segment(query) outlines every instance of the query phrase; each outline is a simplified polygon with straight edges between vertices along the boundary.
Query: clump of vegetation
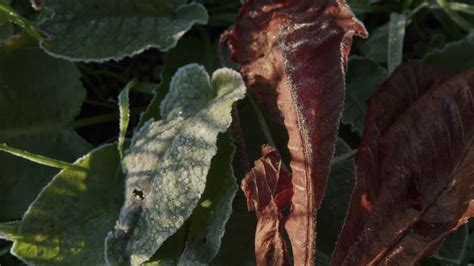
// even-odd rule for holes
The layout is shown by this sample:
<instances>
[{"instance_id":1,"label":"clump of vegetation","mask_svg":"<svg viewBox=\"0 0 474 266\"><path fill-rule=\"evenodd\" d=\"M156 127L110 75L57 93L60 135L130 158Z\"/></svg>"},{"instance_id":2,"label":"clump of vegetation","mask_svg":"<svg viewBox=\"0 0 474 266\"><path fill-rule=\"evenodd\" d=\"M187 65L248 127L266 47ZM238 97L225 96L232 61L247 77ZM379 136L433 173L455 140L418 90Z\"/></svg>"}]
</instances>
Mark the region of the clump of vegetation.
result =
<instances>
[{"instance_id":1,"label":"clump of vegetation","mask_svg":"<svg viewBox=\"0 0 474 266\"><path fill-rule=\"evenodd\" d=\"M358 0L270 0L206 0L116 1L0 0L0 207L0 265L94 265L267 265L416 264L429 265L466 264L474 261L474 234L469 220L474 213L474 5L467 0L410 0L388 1Z\"/></svg>"}]
</instances>

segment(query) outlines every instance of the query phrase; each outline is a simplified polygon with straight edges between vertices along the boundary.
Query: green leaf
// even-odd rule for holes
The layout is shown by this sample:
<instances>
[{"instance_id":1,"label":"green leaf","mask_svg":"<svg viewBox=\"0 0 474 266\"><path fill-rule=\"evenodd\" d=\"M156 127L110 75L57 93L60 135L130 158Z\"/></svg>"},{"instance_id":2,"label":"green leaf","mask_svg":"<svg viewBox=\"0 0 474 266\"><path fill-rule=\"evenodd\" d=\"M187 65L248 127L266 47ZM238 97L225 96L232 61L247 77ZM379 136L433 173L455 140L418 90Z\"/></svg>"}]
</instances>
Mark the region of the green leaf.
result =
<instances>
[{"instance_id":1,"label":"green leaf","mask_svg":"<svg viewBox=\"0 0 474 266\"><path fill-rule=\"evenodd\" d=\"M0 223L0 239L2 239L12 241L18 236L18 232L21 222L22 221L11 221L13 222Z\"/></svg>"},{"instance_id":2,"label":"green leaf","mask_svg":"<svg viewBox=\"0 0 474 266\"><path fill-rule=\"evenodd\" d=\"M447 262L457 264L461 264L464 257L469 237L469 229L467 224L465 224L449 235L447 239L446 239L441 247L440 247L435 255L436 258Z\"/></svg>"},{"instance_id":3,"label":"green leaf","mask_svg":"<svg viewBox=\"0 0 474 266\"><path fill-rule=\"evenodd\" d=\"M458 2L449 2L447 3L450 9L455 11L462 12L467 14L474 15L474 6L466 3Z\"/></svg>"},{"instance_id":4,"label":"green leaf","mask_svg":"<svg viewBox=\"0 0 474 266\"><path fill-rule=\"evenodd\" d=\"M63 169L74 168L75 166L66 162L58 160L53 159L45 156L32 153L19 149L12 147L9 146L3 143L4 144L0 144L0 151L6 152L10 154L36 163L55 168Z\"/></svg>"},{"instance_id":5,"label":"green leaf","mask_svg":"<svg viewBox=\"0 0 474 266\"><path fill-rule=\"evenodd\" d=\"M256 263L254 244L255 238L255 232L257 221L255 213L247 211L246 200L244 194L240 191L236 196L233 203L233 211L226 227L226 232L223 237L221 247L215 259L211 263L210 265L220 266L229 265L255 265Z\"/></svg>"},{"instance_id":6,"label":"green leaf","mask_svg":"<svg viewBox=\"0 0 474 266\"><path fill-rule=\"evenodd\" d=\"M388 72L390 73L401 64L403 57L403 45L405 33L405 29L407 25L407 20L405 15L403 14L392 13L390 16L389 28L388 47L387 62L388 68Z\"/></svg>"},{"instance_id":7,"label":"green leaf","mask_svg":"<svg viewBox=\"0 0 474 266\"><path fill-rule=\"evenodd\" d=\"M68 162L73 161L90 150L91 146L72 130L66 128L80 110L81 103L85 97L85 91L80 82L80 73L74 64L49 57L37 47L26 46L13 42L9 48L0 51L0 142L23 150ZM53 169L18 158L2 152L0 158L2 165L0 175L0 222L20 219L27 208L41 189L58 170Z\"/></svg>"},{"instance_id":8,"label":"green leaf","mask_svg":"<svg viewBox=\"0 0 474 266\"><path fill-rule=\"evenodd\" d=\"M22 28L31 36L36 39L39 40L41 36L34 26L26 19L24 18L20 15L13 9L8 5L10 4L0 2L0 24L3 24L7 22L13 23Z\"/></svg>"},{"instance_id":9,"label":"green leaf","mask_svg":"<svg viewBox=\"0 0 474 266\"><path fill-rule=\"evenodd\" d=\"M206 188L200 200L189 221L189 227L188 240L184 251L179 262L182 265L197 265L208 264L217 254L221 245L221 240L225 231L225 226L232 212L232 203L238 187L234 175L232 167L232 162L235 151L235 147L228 133L220 135L217 145L218 149L217 154L213 159L207 179Z\"/></svg>"},{"instance_id":10,"label":"green leaf","mask_svg":"<svg viewBox=\"0 0 474 266\"><path fill-rule=\"evenodd\" d=\"M221 243L221 239L224 234L226 224L232 212L232 202L238 187L233 172L232 165L232 161L235 150L232 140L229 133L219 134L217 145L218 148L216 156L212 160L210 171L207 177L207 181L206 188L196 208L191 216L181 228L171 237L167 239L146 265L201 265L208 264L212 260L219 250Z\"/></svg>"},{"instance_id":11,"label":"green leaf","mask_svg":"<svg viewBox=\"0 0 474 266\"><path fill-rule=\"evenodd\" d=\"M351 153L352 151L351 147L341 138L339 137L336 138L335 147L334 158L339 158L344 155L347 154Z\"/></svg>"},{"instance_id":12,"label":"green leaf","mask_svg":"<svg viewBox=\"0 0 474 266\"><path fill-rule=\"evenodd\" d=\"M161 114L162 120L148 123L136 133L123 162L123 167L127 175L125 204L122 208L120 218L113 233L107 237L107 258L112 265L126 261L134 265L145 262L156 252L163 242L177 231L191 214L204 190L212 157L216 154L217 133L226 131L231 122L231 113L232 104L245 96L245 85L239 73L229 69L220 69L214 72L211 80L203 67L192 63L178 70L171 82L169 92L161 104Z\"/></svg>"},{"instance_id":13,"label":"green leaf","mask_svg":"<svg viewBox=\"0 0 474 266\"><path fill-rule=\"evenodd\" d=\"M444 11L459 27L468 32L471 30L473 26L461 16L454 10L452 8L450 4L450 3L445 0L436 0L437 4L441 7L442 7Z\"/></svg>"},{"instance_id":14,"label":"green leaf","mask_svg":"<svg viewBox=\"0 0 474 266\"><path fill-rule=\"evenodd\" d=\"M467 241L466 249L464 253L465 253L465 255L462 261L462 265L466 265L474 260L474 234L470 233L468 238ZM472 232L473 221L471 218L468 222L468 227L471 231Z\"/></svg>"},{"instance_id":15,"label":"green leaf","mask_svg":"<svg viewBox=\"0 0 474 266\"><path fill-rule=\"evenodd\" d=\"M63 170L42 190L37 199L33 202L24 216L11 252L27 264L65 265L101 265L105 263L103 242L108 232L113 226L117 218L122 201L123 179L120 170L120 159L114 143L94 150L90 153L76 161L75 165L85 170L69 169Z\"/></svg>"},{"instance_id":16,"label":"green leaf","mask_svg":"<svg viewBox=\"0 0 474 266\"><path fill-rule=\"evenodd\" d=\"M378 88L387 77L387 70L381 66L376 62L366 58L358 57L350 57L349 64L346 80L346 92L344 108L342 119L342 123L351 125L352 129L360 134L363 132L365 118L367 111L367 102L371 96L375 94Z\"/></svg>"},{"instance_id":17,"label":"green leaf","mask_svg":"<svg viewBox=\"0 0 474 266\"><path fill-rule=\"evenodd\" d=\"M40 25L40 29L46 33L48 37L41 42L42 47L53 56L65 58L75 61L102 61L110 59L119 59L129 55L137 54L150 47L156 47L162 51L166 51L175 46L178 40L195 24L206 24L208 19L207 13L204 7L200 4L195 3L187 4L185 0L105 0L101 1L91 0L78 1L74 0L43 0L43 8L54 10L51 18Z\"/></svg>"},{"instance_id":18,"label":"green leaf","mask_svg":"<svg viewBox=\"0 0 474 266\"><path fill-rule=\"evenodd\" d=\"M80 72L74 64L65 61L52 58L47 55L38 48L34 47L23 47L10 52L0 54L0 87L2 91L0 98L0 139L22 135L33 135L54 130L61 129L70 123L79 112L86 93L80 82Z\"/></svg>"},{"instance_id":19,"label":"green leaf","mask_svg":"<svg viewBox=\"0 0 474 266\"><path fill-rule=\"evenodd\" d=\"M164 67L162 74L162 82L156 90L155 95L145 112L141 115L139 124L136 128L140 128L147 121L151 119L160 120L160 104L167 92L172 78L175 72L182 66L192 63L197 63L205 66L208 71L214 71L218 66L218 62L216 54L217 48L205 39L189 38L185 38L180 41L176 47L167 53L163 63ZM194 51L191 53L188 51Z\"/></svg>"},{"instance_id":20,"label":"green leaf","mask_svg":"<svg viewBox=\"0 0 474 266\"><path fill-rule=\"evenodd\" d=\"M355 183L353 178L354 170L352 159L346 159L332 164L329 178L324 200L323 201L317 217L318 221L318 234L317 249L326 254L332 254L338 235L343 224L347 209L349 200ZM336 145L335 156L341 157L345 154L352 154L348 149L348 145L343 145L343 140L338 138ZM342 142L338 146L337 142Z\"/></svg>"},{"instance_id":21,"label":"green leaf","mask_svg":"<svg viewBox=\"0 0 474 266\"><path fill-rule=\"evenodd\" d=\"M422 60L427 63L438 66L447 70L454 74L462 72L462 71L474 68L474 53L471 51L474 51L474 31L473 31L464 38L458 41L447 44L443 49L437 49L432 51L425 56Z\"/></svg>"},{"instance_id":22,"label":"green leaf","mask_svg":"<svg viewBox=\"0 0 474 266\"><path fill-rule=\"evenodd\" d=\"M12 25L8 23L0 25L0 45L8 38L12 35L13 35L14 31L13 25Z\"/></svg>"},{"instance_id":23,"label":"green leaf","mask_svg":"<svg viewBox=\"0 0 474 266\"><path fill-rule=\"evenodd\" d=\"M389 24L387 23L377 28L371 32L369 38L362 44L360 48L363 55L368 58L380 63L384 63L387 62L388 49L389 29Z\"/></svg>"},{"instance_id":24,"label":"green leaf","mask_svg":"<svg viewBox=\"0 0 474 266\"><path fill-rule=\"evenodd\" d=\"M130 119L129 95L131 89L135 87L137 83L137 79L132 79L121 92L118 97L119 110L120 116L120 126L119 124L120 131L118 141L118 149L120 158L123 158L124 152L124 147L126 135Z\"/></svg>"}]
</instances>

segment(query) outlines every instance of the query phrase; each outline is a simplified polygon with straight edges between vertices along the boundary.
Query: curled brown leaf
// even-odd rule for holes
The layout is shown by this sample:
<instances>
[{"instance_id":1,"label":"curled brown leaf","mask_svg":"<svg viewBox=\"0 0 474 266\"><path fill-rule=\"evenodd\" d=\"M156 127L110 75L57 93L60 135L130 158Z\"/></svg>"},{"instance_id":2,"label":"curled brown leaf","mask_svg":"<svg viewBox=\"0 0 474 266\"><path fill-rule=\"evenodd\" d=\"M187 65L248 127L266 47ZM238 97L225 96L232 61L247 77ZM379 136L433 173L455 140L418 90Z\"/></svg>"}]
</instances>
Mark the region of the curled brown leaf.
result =
<instances>
[{"instance_id":1,"label":"curled brown leaf","mask_svg":"<svg viewBox=\"0 0 474 266\"><path fill-rule=\"evenodd\" d=\"M250 210L255 210L258 218L255 241L255 250L258 265L290 265L285 241L282 237L282 224L283 218L281 211L289 205L292 194L291 176L283 166L278 151L270 146L262 146L262 157L256 161L254 167L246 175L242 182L241 187L247 198L247 205Z\"/></svg>"},{"instance_id":2,"label":"curled brown leaf","mask_svg":"<svg viewBox=\"0 0 474 266\"><path fill-rule=\"evenodd\" d=\"M353 35L368 36L365 28L354 16L345 0L249 0L242 6L230 43L234 61L241 65L241 71L247 86L269 113L277 120L283 120L289 134L288 147L292 158L290 166L292 170L294 193L291 212L285 226L292 245L295 265L313 265L316 233L316 214L324 194L338 126L344 98L344 76Z\"/></svg>"},{"instance_id":3,"label":"curled brown leaf","mask_svg":"<svg viewBox=\"0 0 474 266\"><path fill-rule=\"evenodd\" d=\"M474 215L474 69L450 79L445 72L416 61L413 61L399 67L380 88L378 94L370 100L363 137L355 161L357 183L352 195L347 217L331 260L332 265L361 265L386 264L411 265L416 263L422 258L433 253L450 233Z\"/></svg>"}]
</instances>

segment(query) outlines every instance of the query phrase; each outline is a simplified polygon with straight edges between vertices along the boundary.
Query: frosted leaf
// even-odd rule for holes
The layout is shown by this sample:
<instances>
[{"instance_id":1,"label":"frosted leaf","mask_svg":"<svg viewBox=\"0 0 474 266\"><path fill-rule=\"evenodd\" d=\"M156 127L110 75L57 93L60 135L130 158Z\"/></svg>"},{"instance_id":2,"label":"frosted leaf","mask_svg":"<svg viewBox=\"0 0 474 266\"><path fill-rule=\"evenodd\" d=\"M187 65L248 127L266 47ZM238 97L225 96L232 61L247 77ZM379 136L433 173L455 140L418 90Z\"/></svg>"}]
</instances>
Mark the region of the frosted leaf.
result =
<instances>
[{"instance_id":1,"label":"frosted leaf","mask_svg":"<svg viewBox=\"0 0 474 266\"><path fill-rule=\"evenodd\" d=\"M0 225L0 239L2 239L12 241L17 237L17 233L21 222L19 221L14 221L10 222L2 223Z\"/></svg>"},{"instance_id":2,"label":"frosted leaf","mask_svg":"<svg viewBox=\"0 0 474 266\"><path fill-rule=\"evenodd\" d=\"M117 264L125 262L137 265L149 259L169 236L175 233L178 229L191 214L204 190L212 158L216 153L216 143L218 133L226 131L231 122L231 107L234 102L244 97L245 87L242 79L238 73L229 69L220 69L214 72L211 80L202 66L191 64L178 70L171 82L169 93L162 102L161 107L163 120L147 123L135 135L123 161L123 168L127 176L125 202L114 232L110 232L106 240L106 248L108 264Z\"/></svg>"},{"instance_id":3,"label":"frosted leaf","mask_svg":"<svg viewBox=\"0 0 474 266\"><path fill-rule=\"evenodd\" d=\"M126 86L121 92L118 97L118 101L120 117L120 122L119 126L120 132L118 140L118 149L120 158L123 158L124 148L126 136L127 131L130 119L130 115L129 96L130 90L137 85L137 81L138 80L134 79L129 82Z\"/></svg>"},{"instance_id":4,"label":"frosted leaf","mask_svg":"<svg viewBox=\"0 0 474 266\"><path fill-rule=\"evenodd\" d=\"M74 165L79 167L62 170L43 189L24 215L12 248L11 253L28 265L101 265L105 263L103 241L118 215L122 200L123 178L122 174L119 170L120 164L119 156L114 143L96 149L76 161Z\"/></svg>"},{"instance_id":5,"label":"frosted leaf","mask_svg":"<svg viewBox=\"0 0 474 266\"><path fill-rule=\"evenodd\" d=\"M206 188L197 206L192 215L188 220L189 230L185 248L179 260L179 265L204 265L209 264L219 251L221 244L221 240L224 234L226 228L226 224L229 219L232 212L232 203L238 187L232 168L232 161L235 151L235 147L229 133L219 135L217 146L219 150L212 160L211 168L207 178Z\"/></svg>"},{"instance_id":6,"label":"frosted leaf","mask_svg":"<svg viewBox=\"0 0 474 266\"><path fill-rule=\"evenodd\" d=\"M75 61L102 61L110 59L119 59L129 55L137 54L148 48L153 47L166 51L175 46L178 40L195 24L206 24L208 19L207 11L201 4L195 3L186 4L185 0L143 0L139 1L131 0L85 0L81 1L71 0L42 0L42 6L47 9L53 11L51 17L39 26L48 37L42 40L41 45L49 54Z\"/></svg>"}]
</instances>

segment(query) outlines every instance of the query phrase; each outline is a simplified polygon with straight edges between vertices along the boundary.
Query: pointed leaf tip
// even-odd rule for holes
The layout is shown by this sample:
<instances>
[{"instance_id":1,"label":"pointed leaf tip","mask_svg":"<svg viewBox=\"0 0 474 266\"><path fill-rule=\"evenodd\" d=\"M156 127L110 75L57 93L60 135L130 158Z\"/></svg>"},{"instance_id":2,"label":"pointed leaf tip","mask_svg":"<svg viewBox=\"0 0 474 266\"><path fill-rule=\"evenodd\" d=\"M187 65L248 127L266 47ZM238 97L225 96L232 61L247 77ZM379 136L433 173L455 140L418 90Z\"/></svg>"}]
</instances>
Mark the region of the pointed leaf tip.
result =
<instances>
[{"instance_id":1,"label":"pointed leaf tip","mask_svg":"<svg viewBox=\"0 0 474 266\"><path fill-rule=\"evenodd\" d=\"M295 265L313 265L315 257L316 219L315 210L319 209L325 188L344 99L344 79L353 36L367 36L367 32L361 22L357 20L345 0L319 1L304 0L300 1L288 0L267 1L261 0L248 0L242 7L229 43L233 60L241 65L241 72L248 87L274 120L285 123L289 136L288 146L292 159L290 164L293 174L292 183L295 188L290 215L285 225L292 245Z\"/></svg>"}]
</instances>

